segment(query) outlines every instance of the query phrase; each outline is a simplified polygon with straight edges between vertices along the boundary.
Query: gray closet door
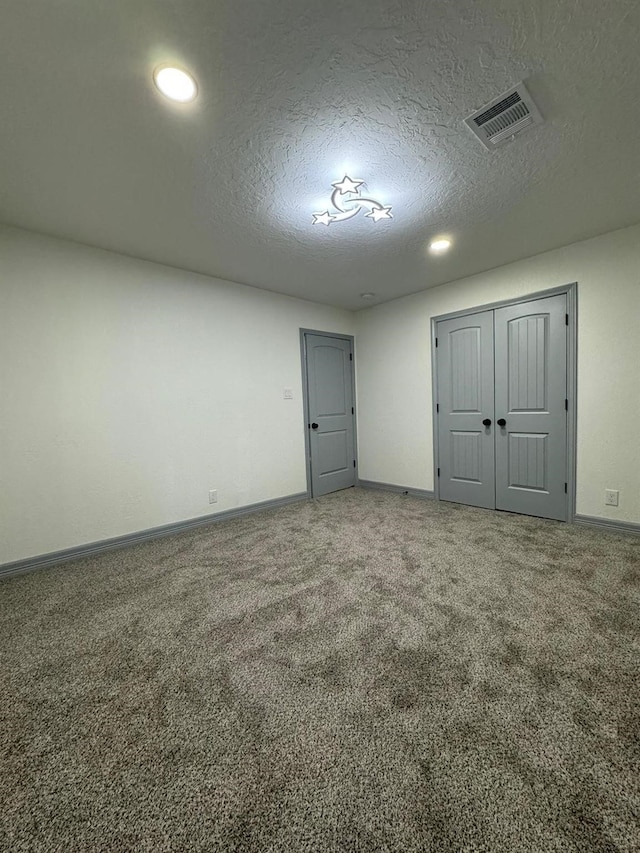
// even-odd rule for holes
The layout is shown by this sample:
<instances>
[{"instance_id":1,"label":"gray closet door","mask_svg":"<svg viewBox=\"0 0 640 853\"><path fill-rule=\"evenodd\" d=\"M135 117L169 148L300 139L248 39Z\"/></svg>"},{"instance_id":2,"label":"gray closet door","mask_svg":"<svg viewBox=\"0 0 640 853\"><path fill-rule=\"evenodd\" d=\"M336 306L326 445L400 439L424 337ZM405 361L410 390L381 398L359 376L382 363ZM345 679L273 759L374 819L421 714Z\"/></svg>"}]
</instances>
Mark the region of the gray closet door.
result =
<instances>
[{"instance_id":1,"label":"gray closet door","mask_svg":"<svg viewBox=\"0 0 640 853\"><path fill-rule=\"evenodd\" d=\"M314 497L355 485L355 452L353 398L351 364L351 341L325 336L305 334L308 396L308 405L312 492Z\"/></svg>"},{"instance_id":2,"label":"gray closet door","mask_svg":"<svg viewBox=\"0 0 640 853\"><path fill-rule=\"evenodd\" d=\"M567 373L566 296L562 294L495 310L495 416L497 421L504 420L505 426L495 425L496 457L496 507L503 510L562 520L566 520L567 414L565 407Z\"/></svg>"},{"instance_id":3,"label":"gray closet door","mask_svg":"<svg viewBox=\"0 0 640 853\"><path fill-rule=\"evenodd\" d=\"M441 499L489 508L495 508L495 475L493 422L494 404L494 363L493 310L437 323L438 445L440 473L439 480L439 494Z\"/></svg>"}]
</instances>

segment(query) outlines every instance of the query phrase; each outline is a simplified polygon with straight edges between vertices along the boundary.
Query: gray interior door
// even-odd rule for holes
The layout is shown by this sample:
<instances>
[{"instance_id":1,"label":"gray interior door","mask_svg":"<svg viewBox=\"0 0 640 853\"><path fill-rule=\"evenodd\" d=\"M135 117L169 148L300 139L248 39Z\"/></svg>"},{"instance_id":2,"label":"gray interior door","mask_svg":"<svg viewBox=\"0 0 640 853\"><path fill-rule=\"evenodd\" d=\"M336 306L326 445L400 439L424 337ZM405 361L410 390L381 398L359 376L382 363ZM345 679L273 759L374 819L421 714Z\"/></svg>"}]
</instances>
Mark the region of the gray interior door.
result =
<instances>
[{"instance_id":1,"label":"gray interior door","mask_svg":"<svg viewBox=\"0 0 640 853\"><path fill-rule=\"evenodd\" d=\"M356 474L352 374L351 340L305 333L305 345L307 372L309 445L310 449L312 495L316 497L355 485Z\"/></svg>"},{"instance_id":2,"label":"gray interior door","mask_svg":"<svg viewBox=\"0 0 640 853\"><path fill-rule=\"evenodd\" d=\"M566 296L562 294L495 310L495 413L497 424L495 433L496 453L496 507L503 510L562 520L566 519L567 421L566 401L567 391L567 339L565 319Z\"/></svg>"},{"instance_id":3,"label":"gray interior door","mask_svg":"<svg viewBox=\"0 0 640 853\"><path fill-rule=\"evenodd\" d=\"M493 310L437 323L438 446L439 466L439 493L441 499L489 508L495 508L495 453L493 424L494 408L494 365Z\"/></svg>"},{"instance_id":4,"label":"gray interior door","mask_svg":"<svg viewBox=\"0 0 640 853\"><path fill-rule=\"evenodd\" d=\"M438 322L436 326L436 344L439 496L444 500L562 520L567 518L567 350L566 295L562 294Z\"/></svg>"}]
</instances>

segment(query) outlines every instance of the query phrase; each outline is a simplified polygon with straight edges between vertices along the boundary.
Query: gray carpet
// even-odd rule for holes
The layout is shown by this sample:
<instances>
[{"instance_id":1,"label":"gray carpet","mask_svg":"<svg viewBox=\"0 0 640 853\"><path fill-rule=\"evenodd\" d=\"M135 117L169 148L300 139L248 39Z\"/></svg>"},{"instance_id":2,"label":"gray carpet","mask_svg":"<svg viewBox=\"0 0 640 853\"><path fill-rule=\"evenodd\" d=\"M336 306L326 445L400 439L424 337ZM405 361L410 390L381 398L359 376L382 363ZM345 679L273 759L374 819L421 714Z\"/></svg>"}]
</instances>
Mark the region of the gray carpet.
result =
<instances>
[{"instance_id":1,"label":"gray carpet","mask_svg":"<svg viewBox=\"0 0 640 853\"><path fill-rule=\"evenodd\" d=\"M0 585L0 751L0 849L8 851L368 851L627 853L640 850L640 540L552 522L364 490L351 490L8 580Z\"/></svg>"}]
</instances>

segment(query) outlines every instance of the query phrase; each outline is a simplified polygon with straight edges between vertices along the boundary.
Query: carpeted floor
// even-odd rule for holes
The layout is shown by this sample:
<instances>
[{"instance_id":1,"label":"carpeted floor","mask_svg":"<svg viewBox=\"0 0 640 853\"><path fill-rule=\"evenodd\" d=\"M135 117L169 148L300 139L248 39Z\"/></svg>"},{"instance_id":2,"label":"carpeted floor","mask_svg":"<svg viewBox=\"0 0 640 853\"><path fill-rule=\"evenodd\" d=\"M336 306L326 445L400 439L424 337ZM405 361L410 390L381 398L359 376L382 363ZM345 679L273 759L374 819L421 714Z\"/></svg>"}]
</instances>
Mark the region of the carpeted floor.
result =
<instances>
[{"instance_id":1,"label":"carpeted floor","mask_svg":"<svg viewBox=\"0 0 640 853\"><path fill-rule=\"evenodd\" d=\"M580 853L640 850L640 540L541 520L357 489L11 579L0 584L0 848L4 851L315 851L379 851L457 853Z\"/></svg>"}]
</instances>

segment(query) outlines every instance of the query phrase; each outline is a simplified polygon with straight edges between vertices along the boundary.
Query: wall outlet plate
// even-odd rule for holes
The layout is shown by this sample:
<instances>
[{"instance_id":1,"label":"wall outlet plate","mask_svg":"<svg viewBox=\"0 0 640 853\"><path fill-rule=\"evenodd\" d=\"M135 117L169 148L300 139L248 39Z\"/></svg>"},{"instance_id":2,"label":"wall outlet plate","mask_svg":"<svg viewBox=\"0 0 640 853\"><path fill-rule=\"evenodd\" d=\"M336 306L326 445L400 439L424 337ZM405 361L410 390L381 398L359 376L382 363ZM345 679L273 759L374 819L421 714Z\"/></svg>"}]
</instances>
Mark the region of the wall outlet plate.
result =
<instances>
[{"instance_id":1,"label":"wall outlet plate","mask_svg":"<svg viewBox=\"0 0 640 853\"><path fill-rule=\"evenodd\" d=\"M285 388L283 392L283 398L287 400L289 400L293 399L293 390L290 388Z\"/></svg>"},{"instance_id":2,"label":"wall outlet plate","mask_svg":"<svg viewBox=\"0 0 640 853\"><path fill-rule=\"evenodd\" d=\"M217 490L210 490L209 493L209 502L210 504L217 503L218 499L217 494Z\"/></svg>"},{"instance_id":3,"label":"wall outlet plate","mask_svg":"<svg viewBox=\"0 0 640 853\"><path fill-rule=\"evenodd\" d=\"M605 489L605 505L612 506L618 506L619 502L619 490Z\"/></svg>"}]
</instances>

